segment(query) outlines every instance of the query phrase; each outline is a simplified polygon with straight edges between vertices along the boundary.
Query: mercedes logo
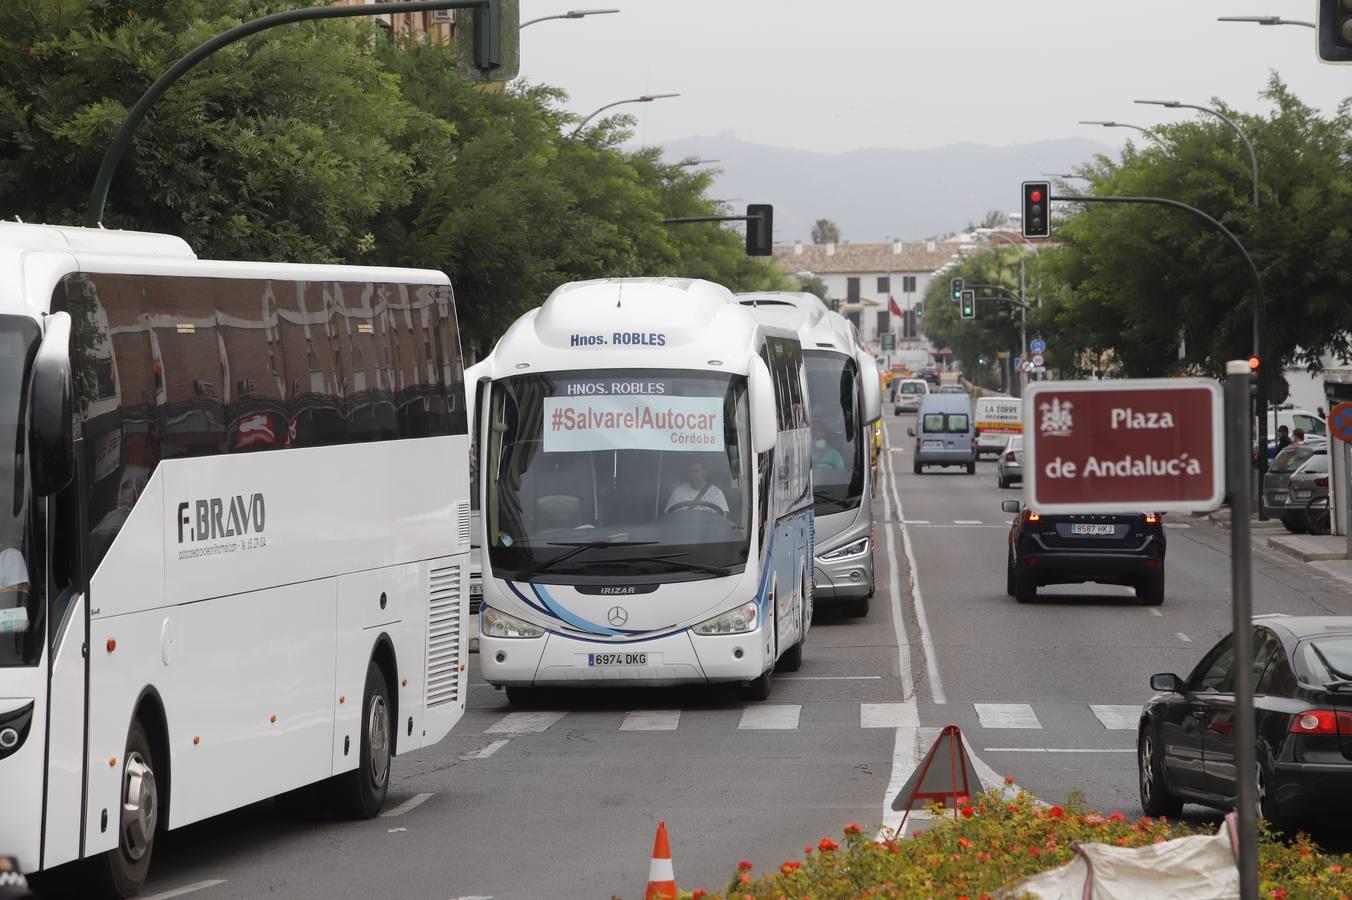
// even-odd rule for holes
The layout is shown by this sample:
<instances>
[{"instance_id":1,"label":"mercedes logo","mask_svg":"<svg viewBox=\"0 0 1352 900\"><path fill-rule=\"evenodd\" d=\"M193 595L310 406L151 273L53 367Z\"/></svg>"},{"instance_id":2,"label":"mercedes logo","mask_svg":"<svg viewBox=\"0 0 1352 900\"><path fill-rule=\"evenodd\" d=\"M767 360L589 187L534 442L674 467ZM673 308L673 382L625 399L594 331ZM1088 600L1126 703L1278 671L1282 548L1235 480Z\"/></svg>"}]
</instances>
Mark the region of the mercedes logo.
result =
<instances>
[{"instance_id":1,"label":"mercedes logo","mask_svg":"<svg viewBox=\"0 0 1352 900\"><path fill-rule=\"evenodd\" d=\"M627 623L628 616L627 611L623 608L619 606L614 606L608 612L608 622L613 626L621 626Z\"/></svg>"}]
</instances>

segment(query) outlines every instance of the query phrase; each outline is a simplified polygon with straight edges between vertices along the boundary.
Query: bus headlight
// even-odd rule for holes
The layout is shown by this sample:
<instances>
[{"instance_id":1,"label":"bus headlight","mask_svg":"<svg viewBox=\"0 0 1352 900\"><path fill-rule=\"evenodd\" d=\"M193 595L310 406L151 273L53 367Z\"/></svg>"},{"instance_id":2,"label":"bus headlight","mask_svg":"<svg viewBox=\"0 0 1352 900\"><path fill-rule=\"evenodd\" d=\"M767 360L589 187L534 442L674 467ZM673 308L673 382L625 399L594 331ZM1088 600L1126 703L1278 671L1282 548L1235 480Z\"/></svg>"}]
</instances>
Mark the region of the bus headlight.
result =
<instances>
[{"instance_id":1,"label":"bus headlight","mask_svg":"<svg viewBox=\"0 0 1352 900\"><path fill-rule=\"evenodd\" d=\"M754 631L758 624L758 605L752 601L697 625L692 629L699 635L723 635L744 633Z\"/></svg>"},{"instance_id":2,"label":"bus headlight","mask_svg":"<svg viewBox=\"0 0 1352 900\"><path fill-rule=\"evenodd\" d=\"M818 558L824 561L836 561L863 555L868 551L869 539L865 537L822 555Z\"/></svg>"},{"instance_id":3,"label":"bus headlight","mask_svg":"<svg viewBox=\"0 0 1352 900\"><path fill-rule=\"evenodd\" d=\"M538 626L484 605L481 609L481 634L498 638L536 638L544 635L544 629Z\"/></svg>"}]
</instances>

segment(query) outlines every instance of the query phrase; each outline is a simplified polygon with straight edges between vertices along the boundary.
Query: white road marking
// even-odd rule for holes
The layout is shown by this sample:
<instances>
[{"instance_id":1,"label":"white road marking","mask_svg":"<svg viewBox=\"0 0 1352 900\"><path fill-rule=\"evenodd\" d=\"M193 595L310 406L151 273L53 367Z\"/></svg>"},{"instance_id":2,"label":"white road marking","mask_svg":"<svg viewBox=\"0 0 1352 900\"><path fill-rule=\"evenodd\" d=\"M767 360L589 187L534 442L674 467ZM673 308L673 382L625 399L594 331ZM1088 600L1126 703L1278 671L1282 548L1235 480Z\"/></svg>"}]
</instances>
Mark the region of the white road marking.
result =
<instances>
[{"instance_id":1,"label":"white road marking","mask_svg":"<svg viewBox=\"0 0 1352 900\"><path fill-rule=\"evenodd\" d=\"M1191 638L1184 633L1180 632L1176 632L1175 635L1182 641L1188 643L1192 642Z\"/></svg>"},{"instance_id":2,"label":"white road marking","mask_svg":"<svg viewBox=\"0 0 1352 900\"><path fill-rule=\"evenodd\" d=\"M494 741L483 747L477 750L469 752L460 756L459 760L466 761L485 759L491 756L508 743L508 739L503 739Z\"/></svg>"},{"instance_id":3,"label":"white road marking","mask_svg":"<svg viewBox=\"0 0 1352 900\"><path fill-rule=\"evenodd\" d=\"M906 634L900 599L901 595L899 570L895 548L896 543L892 519L891 499L885 488L884 493L884 529L889 575L889 594L894 632L897 642L899 663L898 669L902 684L902 699L913 700L915 691L911 667L910 644ZM885 457L882 462L882 478L887 479L892 478L890 458ZM901 519L901 512L897 509L897 517Z\"/></svg>"},{"instance_id":4,"label":"white road marking","mask_svg":"<svg viewBox=\"0 0 1352 900\"><path fill-rule=\"evenodd\" d=\"M559 712L516 712L507 714L497 722L485 730L484 734L507 734L516 735L541 732L545 731L564 717L565 713Z\"/></svg>"},{"instance_id":5,"label":"white road marking","mask_svg":"<svg viewBox=\"0 0 1352 900\"><path fill-rule=\"evenodd\" d=\"M946 700L937 662L937 655L930 632L925 612L916 558L907 527L903 524L901 530L904 550L907 558L911 574L913 604L924 653L932 701L937 704L945 704ZM898 490L895 477L889 477L890 488L898 519L904 523L905 517Z\"/></svg>"},{"instance_id":6,"label":"white road marking","mask_svg":"<svg viewBox=\"0 0 1352 900\"><path fill-rule=\"evenodd\" d=\"M905 703L860 703L860 728L907 728L914 729L919 727L918 711L915 702Z\"/></svg>"},{"instance_id":7,"label":"white road marking","mask_svg":"<svg viewBox=\"0 0 1352 900\"><path fill-rule=\"evenodd\" d=\"M954 520L953 524L958 525L980 525L985 524L979 520Z\"/></svg>"},{"instance_id":8,"label":"white road marking","mask_svg":"<svg viewBox=\"0 0 1352 900\"><path fill-rule=\"evenodd\" d=\"M652 710L650 711L632 711L627 714L620 727L621 731L673 731L678 729L680 714L680 710Z\"/></svg>"},{"instance_id":9,"label":"white road marking","mask_svg":"<svg viewBox=\"0 0 1352 900\"><path fill-rule=\"evenodd\" d=\"M737 727L741 730L793 730L798 728L802 705L795 704L761 704L744 709Z\"/></svg>"},{"instance_id":10,"label":"white road marking","mask_svg":"<svg viewBox=\"0 0 1352 900\"><path fill-rule=\"evenodd\" d=\"M1097 705L1091 704L1090 709L1107 730L1126 730L1131 731L1137 729L1140 719L1141 707L1137 705Z\"/></svg>"},{"instance_id":11,"label":"white road marking","mask_svg":"<svg viewBox=\"0 0 1352 900\"><path fill-rule=\"evenodd\" d=\"M398 806L380 813L380 817L384 817L389 818L401 816L411 811L421 805L434 795L429 792L425 792L416 794Z\"/></svg>"},{"instance_id":12,"label":"white road marking","mask_svg":"<svg viewBox=\"0 0 1352 900\"><path fill-rule=\"evenodd\" d=\"M213 879L194 883L178 888L155 894L142 897L141 900L167 900L226 883L225 879Z\"/></svg>"},{"instance_id":13,"label":"white road marking","mask_svg":"<svg viewBox=\"0 0 1352 900\"><path fill-rule=\"evenodd\" d=\"M890 836L903 837L904 833L901 822L904 812L892 811L891 804L893 799L901 790L914 771L920 759L918 731L917 727L896 727L894 735L894 745L891 772L883 800L883 815L877 839L881 840ZM911 708L909 715L898 715L898 719L919 721L915 703L902 704ZM913 813L906 820L908 824L915 817Z\"/></svg>"},{"instance_id":14,"label":"white road marking","mask_svg":"<svg viewBox=\"0 0 1352 900\"><path fill-rule=\"evenodd\" d=\"M1025 753L1059 753L1092 754L1119 753L1132 754L1136 752L1134 748L1044 748L1022 747L985 747L982 752Z\"/></svg>"},{"instance_id":15,"label":"white road marking","mask_svg":"<svg viewBox=\"0 0 1352 900\"><path fill-rule=\"evenodd\" d=\"M786 676L776 676L776 680L783 680L787 681L800 680L881 680L882 676L873 675L869 676L808 676L788 675Z\"/></svg>"},{"instance_id":16,"label":"white road marking","mask_svg":"<svg viewBox=\"0 0 1352 900\"><path fill-rule=\"evenodd\" d=\"M1151 608L1150 607L1149 611L1151 615L1158 617L1162 617L1163 613L1159 609Z\"/></svg>"},{"instance_id":17,"label":"white road marking","mask_svg":"<svg viewBox=\"0 0 1352 900\"><path fill-rule=\"evenodd\" d=\"M1003 704L973 703L982 728L1021 729L1041 729L1042 726L1031 706L1026 704Z\"/></svg>"},{"instance_id":18,"label":"white road marking","mask_svg":"<svg viewBox=\"0 0 1352 900\"><path fill-rule=\"evenodd\" d=\"M387 834L405 833L408 829L405 827L395 827L387 829Z\"/></svg>"},{"instance_id":19,"label":"white road marking","mask_svg":"<svg viewBox=\"0 0 1352 900\"><path fill-rule=\"evenodd\" d=\"M1190 529L1192 526L1186 523L1166 523L1163 527L1171 529Z\"/></svg>"},{"instance_id":20,"label":"white road marking","mask_svg":"<svg viewBox=\"0 0 1352 900\"><path fill-rule=\"evenodd\" d=\"M902 524L913 525L929 525L931 524L929 520L903 520ZM886 502L886 495L885 500Z\"/></svg>"}]
</instances>

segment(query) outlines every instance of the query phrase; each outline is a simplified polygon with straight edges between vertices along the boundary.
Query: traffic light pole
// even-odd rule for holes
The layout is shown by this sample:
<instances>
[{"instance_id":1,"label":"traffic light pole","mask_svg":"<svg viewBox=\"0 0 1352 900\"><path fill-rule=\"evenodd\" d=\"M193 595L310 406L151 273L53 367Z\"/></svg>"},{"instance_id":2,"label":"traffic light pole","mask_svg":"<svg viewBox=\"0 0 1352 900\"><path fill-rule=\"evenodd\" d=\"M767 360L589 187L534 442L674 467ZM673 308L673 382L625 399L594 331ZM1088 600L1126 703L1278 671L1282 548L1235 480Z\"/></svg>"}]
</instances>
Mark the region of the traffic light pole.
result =
<instances>
[{"instance_id":1,"label":"traffic light pole","mask_svg":"<svg viewBox=\"0 0 1352 900\"><path fill-rule=\"evenodd\" d=\"M1267 469L1268 402L1271 380L1266 352L1267 313L1260 275L1248 251L1235 235L1219 221L1197 208L1181 202L1165 198L1134 196L1096 196L1064 195L1050 197L1050 201L1093 203L1141 204L1163 206L1187 212L1207 223L1226 237L1242 256L1252 276L1254 298L1253 309L1253 338L1254 354L1259 361L1256 403L1258 458L1258 479L1260 486ZM1257 507L1260 520L1268 519L1261 502ZM1242 513L1247 517L1249 509L1245 507Z\"/></svg>"},{"instance_id":2,"label":"traffic light pole","mask_svg":"<svg viewBox=\"0 0 1352 900\"><path fill-rule=\"evenodd\" d=\"M145 91L117 131L103 159L87 207L85 227L100 228L112 178L136 131L151 107L179 78L218 50L245 37L273 27L311 20L379 15L400 12L412 12L457 9L481 9L491 14L500 14L500 0L409 0L409 2L394 2L353 6L323 6L285 11L249 21L209 39L178 60ZM483 34L476 33L476 48L482 39L486 47L492 44L497 31L491 21L483 29Z\"/></svg>"},{"instance_id":3,"label":"traffic light pole","mask_svg":"<svg viewBox=\"0 0 1352 900\"><path fill-rule=\"evenodd\" d=\"M710 222L734 222L739 221L747 223L747 235L746 242L748 255L765 256L772 255L772 210L769 204L749 204L747 215L714 215L664 218L662 224L680 224Z\"/></svg>"}]
</instances>

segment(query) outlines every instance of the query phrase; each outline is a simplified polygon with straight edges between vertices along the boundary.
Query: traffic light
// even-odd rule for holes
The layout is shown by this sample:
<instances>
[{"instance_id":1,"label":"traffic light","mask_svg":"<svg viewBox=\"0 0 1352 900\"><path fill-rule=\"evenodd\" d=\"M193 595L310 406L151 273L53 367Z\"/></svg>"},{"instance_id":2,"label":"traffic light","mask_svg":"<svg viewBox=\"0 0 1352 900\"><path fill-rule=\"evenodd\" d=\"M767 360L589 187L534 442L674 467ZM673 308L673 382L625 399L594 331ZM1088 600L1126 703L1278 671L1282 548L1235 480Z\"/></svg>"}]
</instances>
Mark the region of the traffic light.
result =
<instances>
[{"instance_id":1,"label":"traffic light","mask_svg":"<svg viewBox=\"0 0 1352 900\"><path fill-rule=\"evenodd\" d=\"M967 319L975 317L975 290L962 290L960 299L961 305L961 317Z\"/></svg>"},{"instance_id":2,"label":"traffic light","mask_svg":"<svg viewBox=\"0 0 1352 900\"><path fill-rule=\"evenodd\" d=\"M1022 236L1027 239L1045 239L1050 237L1050 182L1024 182L1022 186Z\"/></svg>"},{"instance_id":3,"label":"traffic light","mask_svg":"<svg viewBox=\"0 0 1352 900\"><path fill-rule=\"evenodd\" d=\"M916 319L923 318L924 314L924 306L923 302L915 303L914 312Z\"/></svg>"},{"instance_id":4,"label":"traffic light","mask_svg":"<svg viewBox=\"0 0 1352 900\"><path fill-rule=\"evenodd\" d=\"M520 0L488 0L488 6L454 11L454 39L458 72L461 80L480 83L512 81L518 75L520 64Z\"/></svg>"},{"instance_id":5,"label":"traffic light","mask_svg":"<svg viewBox=\"0 0 1352 900\"><path fill-rule=\"evenodd\" d=\"M955 301L960 300L965 284L964 279L960 277L955 277L951 279L951 298Z\"/></svg>"},{"instance_id":6,"label":"traffic light","mask_svg":"<svg viewBox=\"0 0 1352 900\"><path fill-rule=\"evenodd\" d=\"M769 204L748 204L746 214L746 255L751 256L771 256L773 252L773 206Z\"/></svg>"},{"instance_id":7,"label":"traffic light","mask_svg":"<svg viewBox=\"0 0 1352 900\"><path fill-rule=\"evenodd\" d=\"M1248 363L1250 370L1256 374L1260 366L1260 360L1258 356L1254 355L1248 359Z\"/></svg>"},{"instance_id":8,"label":"traffic light","mask_svg":"<svg viewBox=\"0 0 1352 900\"><path fill-rule=\"evenodd\" d=\"M1352 0L1318 0L1317 43L1317 51L1320 60L1327 63L1344 64L1352 63Z\"/></svg>"}]
</instances>

